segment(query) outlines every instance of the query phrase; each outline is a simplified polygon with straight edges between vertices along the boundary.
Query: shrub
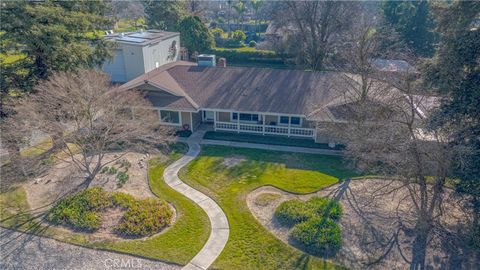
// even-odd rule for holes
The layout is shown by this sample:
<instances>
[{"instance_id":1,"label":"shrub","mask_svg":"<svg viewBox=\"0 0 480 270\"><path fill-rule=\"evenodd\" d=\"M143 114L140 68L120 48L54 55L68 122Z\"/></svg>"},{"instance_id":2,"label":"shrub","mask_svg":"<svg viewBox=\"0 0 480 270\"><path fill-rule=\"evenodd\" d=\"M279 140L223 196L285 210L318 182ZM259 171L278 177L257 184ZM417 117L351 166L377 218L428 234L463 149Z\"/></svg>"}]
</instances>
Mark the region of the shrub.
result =
<instances>
[{"instance_id":1,"label":"shrub","mask_svg":"<svg viewBox=\"0 0 480 270\"><path fill-rule=\"evenodd\" d=\"M147 236L152 235L158 232L163 228L171 223L173 215L173 212L167 202L156 199L149 198L149 199L142 200L132 204L128 209L117 226L116 231L121 234L128 236Z\"/></svg>"},{"instance_id":2,"label":"shrub","mask_svg":"<svg viewBox=\"0 0 480 270\"><path fill-rule=\"evenodd\" d=\"M127 173L119 171L117 174L116 179L117 177L118 185L121 187L128 181L129 177L129 175Z\"/></svg>"},{"instance_id":3,"label":"shrub","mask_svg":"<svg viewBox=\"0 0 480 270\"><path fill-rule=\"evenodd\" d=\"M99 212L112 205L111 199L108 193L104 191L100 187L87 189L75 195L65 197L57 202L47 213L47 220L56 224L69 225L76 229L79 229L91 231L98 229L101 224L101 216Z\"/></svg>"},{"instance_id":4,"label":"shrub","mask_svg":"<svg viewBox=\"0 0 480 270\"><path fill-rule=\"evenodd\" d=\"M281 223L288 226L291 226L304 221L308 219L313 216L313 211L306 206L305 202L296 199L294 200L286 201L282 203L276 208L274 216L279 220L280 224Z\"/></svg>"},{"instance_id":5,"label":"shrub","mask_svg":"<svg viewBox=\"0 0 480 270\"><path fill-rule=\"evenodd\" d=\"M248 47L255 47L256 46L256 42L253 40L251 40L248 45L250 46Z\"/></svg>"},{"instance_id":6,"label":"shrub","mask_svg":"<svg viewBox=\"0 0 480 270\"><path fill-rule=\"evenodd\" d=\"M109 168L108 173L108 174L112 174L112 175L117 173L118 172L117 168L116 168L112 166L112 167Z\"/></svg>"},{"instance_id":7,"label":"shrub","mask_svg":"<svg viewBox=\"0 0 480 270\"><path fill-rule=\"evenodd\" d=\"M280 198L281 196L280 194L272 193L265 193L258 195L255 199L255 204L259 205L260 206L266 206L273 202L274 201Z\"/></svg>"},{"instance_id":8,"label":"shrub","mask_svg":"<svg viewBox=\"0 0 480 270\"><path fill-rule=\"evenodd\" d=\"M223 37L224 33L224 31L220 28L215 28L210 30L213 35L215 39L219 39Z\"/></svg>"},{"instance_id":9,"label":"shrub","mask_svg":"<svg viewBox=\"0 0 480 270\"><path fill-rule=\"evenodd\" d=\"M136 201L134 197L132 195L120 192L116 192L112 194L112 204L126 208L127 208L136 203Z\"/></svg>"},{"instance_id":10,"label":"shrub","mask_svg":"<svg viewBox=\"0 0 480 270\"><path fill-rule=\"evenodd\" d=\"M106 167L103 167L100 173L103 174L108 172L109 171L109 167L108 166L104 166Z\"/></svg>"},{"instance_id":11,"label":"shrub","mask_svg":"<svg viewBox=\"0 0 480 270\"><path fill-rule=\"evenodd\" d=\"M339 225L331 219L327 218L314 217L295 226L292 232L292 237L304 246L307 251L312 254L326 256L333 256L341 247L341 231Z\"/></svg>"},{"instance_id":12,"label":"shrub","mask_svg":"<svg viewBox=\"0 0 480 270\"><path fill-rule=\"evenodd\" d=\"M246 37L246 36L244 32L240 30L237 30L232 33L232 40L233 40L237 43L241 43L245 41Z\"/></svg>"},{"instance_id":13,"label":"shrub","mask_svg":"<svg viewBox=\"0 0 480 270\"><path fill-rule=\"evenodd\" d=\"M308 206L307 207L311 209L317 215L321 217L330 218L335 220L339 220L343 212L343 210L341 204L336 201L327 198L317 197L313 197L307 201Z\"/></svg>"}]
</instances>

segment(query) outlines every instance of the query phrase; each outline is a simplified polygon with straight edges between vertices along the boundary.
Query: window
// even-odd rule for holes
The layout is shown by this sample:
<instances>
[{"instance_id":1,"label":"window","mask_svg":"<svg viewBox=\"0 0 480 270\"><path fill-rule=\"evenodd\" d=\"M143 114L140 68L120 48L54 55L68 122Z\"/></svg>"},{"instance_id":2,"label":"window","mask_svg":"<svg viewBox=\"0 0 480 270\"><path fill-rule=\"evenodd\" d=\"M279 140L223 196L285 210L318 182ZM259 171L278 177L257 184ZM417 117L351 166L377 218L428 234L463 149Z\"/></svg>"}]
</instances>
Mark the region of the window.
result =
<instances>
[{"instance_id":1,"label":"window","mask_svg":"<svg viewBox=\"0 0 480 270\"><path fill-rule=\"evenodd\" d=\"M295 125L299 126L301 125L301 121L300 117L292 117L289 119L291 119L290 121L291 125Z\"/></svg>"},{"instance_id":2,"label":"window","mask_svg":"<svg viewBox=\"0 0 480 270\"><path fill-rule=\"evenodd\" d=\"M240 121L257 122L258 122L259 117L258 114L252 114L240 113L239 117ZM234 118L235 120L237 119L235 118Z\"/></svg>"},{"instance_id":3,"label":"window","mask_svg":"<svg viewBox=\"0 0 480 270\"><path fill-rule=\"evenodd\" d=\"M282 125L288 125L289 123L293 126L300 126L301 124L301 118L299 117L280 116L279 116L279 123Z\"/></svg>"},{"instance_id":4,"label":"window","mask_svg":"<svg viewBox=\"0 0 480 270\"><path fill-rule=\"evenodd\" d=\"M240 113L241 114L235 113L231 113L231 120L233 121L237 121L239 116L239 120L241 121L250 122L258 122L259 120L259 116L258 114L254 114Z\"/></svg>"},{"instance_id":5,"label":"window","mask_svg":"<svg viewBox=\"0 0 480 270\"><path fill-rule=\"evenodd\" d=\"M179 112L174 111L170 111L162 110L160 112L161 122L166 123L176 124L180 124L180 119Z\"/></svg>"},{"instance_id":6,"label":"window","mask_svg":"<svg viewBox=\"0 0 480 270\"><path fill-rule=\"evenodd\" d=\"M287 116L280 116L280 118L279 123L281 124L288 125L289 123L289 117Z\"/></svg>"}]
</instances>

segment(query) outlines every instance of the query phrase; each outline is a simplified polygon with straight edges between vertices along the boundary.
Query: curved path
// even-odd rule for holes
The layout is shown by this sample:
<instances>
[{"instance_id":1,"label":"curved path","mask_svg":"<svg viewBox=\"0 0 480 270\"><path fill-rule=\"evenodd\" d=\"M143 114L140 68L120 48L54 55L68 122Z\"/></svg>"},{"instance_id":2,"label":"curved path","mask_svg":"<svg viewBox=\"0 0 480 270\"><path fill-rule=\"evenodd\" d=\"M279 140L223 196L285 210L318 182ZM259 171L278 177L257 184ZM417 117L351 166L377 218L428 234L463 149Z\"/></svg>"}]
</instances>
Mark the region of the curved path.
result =
<instances>
[{"instance_id":1,"label":"curved path","mask_svg":"<svg viewBox=\"0 0 480 270\"><path fill-rule=\"evenodd\" d=\"M200 146L198 143L188 142L189 150L184 156L166 168L163 175L166 183L171 187L196 203L206 212L210 220L211 228L211 233L206 243L200 251L183 269L194 270L206 270L215 260L220 254L224 248L228 240L229 234L229 226L227 218L223 211L214 200L202 193L194 189L183 182L179 179L178 174L179 170L195 158L197 157L200 151Z\"/></svg>"}]
</instances>

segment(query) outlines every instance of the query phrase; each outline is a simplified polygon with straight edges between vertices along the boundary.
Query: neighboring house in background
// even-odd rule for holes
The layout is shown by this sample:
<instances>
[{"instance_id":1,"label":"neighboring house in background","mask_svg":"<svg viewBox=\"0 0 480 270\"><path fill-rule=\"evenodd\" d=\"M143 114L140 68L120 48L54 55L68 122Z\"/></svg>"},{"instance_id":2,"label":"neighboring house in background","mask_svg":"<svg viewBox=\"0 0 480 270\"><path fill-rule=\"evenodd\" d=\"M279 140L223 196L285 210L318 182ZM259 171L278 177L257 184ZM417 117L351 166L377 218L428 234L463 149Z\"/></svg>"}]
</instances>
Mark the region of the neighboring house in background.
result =
<instances>
[{"instance_id":1,"label":"neighboring house in background","mask_svg":"<svg viewBox=\"0 0 480 270\"><path fill-rule=\"evenodd\" d=\"M180 52L180 34L175 32L170 32L154 30L123 33L110 34L104 37L107 41L115 42L116 46L114 57L111 61L107 61L103 67L103 71L110 74L112 82L126 82L161 66L178 60Z\"/></svg>"}]
</instances>

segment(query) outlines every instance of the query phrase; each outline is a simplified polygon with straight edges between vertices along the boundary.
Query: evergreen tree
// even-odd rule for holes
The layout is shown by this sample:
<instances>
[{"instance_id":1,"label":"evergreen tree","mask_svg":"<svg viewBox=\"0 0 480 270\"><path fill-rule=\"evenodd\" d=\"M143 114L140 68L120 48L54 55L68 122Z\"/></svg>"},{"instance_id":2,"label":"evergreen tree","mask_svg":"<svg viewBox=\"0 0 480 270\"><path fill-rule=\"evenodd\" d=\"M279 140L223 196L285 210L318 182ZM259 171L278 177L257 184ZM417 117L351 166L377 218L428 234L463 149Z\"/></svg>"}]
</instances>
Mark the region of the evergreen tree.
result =
<instances>
[{"instance_id":1,"label":"evergreen tree","mask_svg":"<svg viewBox=\"0 0 480 270\"><path fill-rule=\"evenodd\" d=\"M430 7L429 2L425 0L419 1L387 1L383 2L382 7L383 14L386 22L392 26L400 35L404 42L420 56L431 56L434 52L435 33L433 32L434 22L430 13Z\"/></svg>"},{"instance_id":2,"label":"evergreen tree","mask_svg":"<svg viewBox=\"0 0 480 270\"><path fill-rule=\"evenodd\" d=\"M2 99L12 91L28 91L40 79L45 79L54 71L67 71L74 70L80 67L92 67L101 65L110 54L109 45L98 35L97 30L111 26L111 22L104 15L108 8L104 1L10 1L2 3L0 31L2 32L1 53L19 55L19 60L12 63L1 62Z\"/></svg>"},{"instance_id":3,"label":"evergreen tree","mask_svg":"<svg viewBox=\"0 0 480 270\"><path fill-rule=\"evenodd\" d=\"M186 47L191 53L196 52L200 52L206 51L210 49L214 46L214 38L212 34L201 20L196 16L189 16L184 19L180 22L179 28L181 35L181 41L184 47Z\"/></svg>"},{"instance_id":4,"label":"evergreen tree","mask_svg":"<svg viewBox=\"0 0 480 270\"><path fill-rule=\"evenodd\" d=\"M440 37L439 47L434 57L425 65L424 78L426 84L446 96L432 124L436 126L441 126L451 135L452 143L465 147L466 151L460 155L454 167L455 176L461 180L456 189L461 193L470 195L470 201L476 210L473 222L472 235L478 238L473 238L475 246L480 247L480 31L475 21L480 13L480 2L468 1L457 1L451 4L440 4L435 9Z\"/></svg>"},{"instance_id":5,"label":"evergreen tree","mask_svg":"<svg viewBox=\"0 0 480 270\"><path fill-rule=\"evenodd\" d=\"M145 0L143 2L145 10L146 18L146 22L147 26L151 29L157 29L169 31L178 31L179 23L187 14L185 2L179 1L167 1Z\"/></svg>"}]
</instances>

